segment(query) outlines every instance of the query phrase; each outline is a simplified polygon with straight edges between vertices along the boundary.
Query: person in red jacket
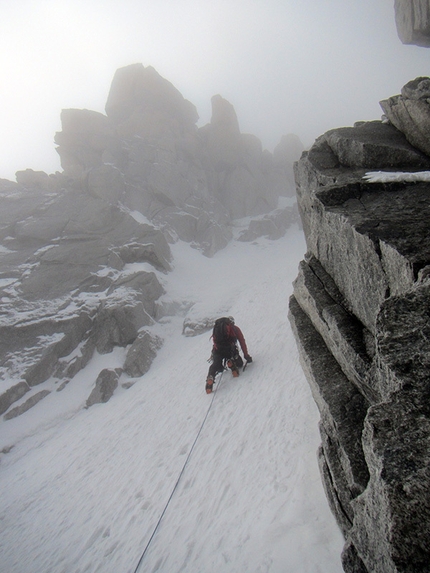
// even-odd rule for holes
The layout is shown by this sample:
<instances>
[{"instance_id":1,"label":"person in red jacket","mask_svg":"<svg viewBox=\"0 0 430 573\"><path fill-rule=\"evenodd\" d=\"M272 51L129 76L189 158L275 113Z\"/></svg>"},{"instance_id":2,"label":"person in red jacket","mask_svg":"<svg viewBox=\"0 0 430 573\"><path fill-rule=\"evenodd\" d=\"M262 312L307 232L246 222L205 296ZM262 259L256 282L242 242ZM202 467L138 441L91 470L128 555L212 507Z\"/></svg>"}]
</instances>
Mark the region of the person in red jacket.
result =
<instances>
[{"instance_id":1,"label":"person in red jacket","mask_svg":"<svg viewBox=\"0 0 430 573\"><path fill-rule=\"evenodd\" d=\"M234 318L230 316L218 319L215 323L212 337L213 341L213 345L211 357L212 363L209 369L205 389L208 394L212 393L214 381L217 374L224 370L223 361L230 368L234 377L239 376L239 368L243 366L243 360L239 353L237 342L239 343L245 359L248 362L252 362L251 356L249 355L245 339L241 330L235 323Z\"/></svg>"}]
</instances>

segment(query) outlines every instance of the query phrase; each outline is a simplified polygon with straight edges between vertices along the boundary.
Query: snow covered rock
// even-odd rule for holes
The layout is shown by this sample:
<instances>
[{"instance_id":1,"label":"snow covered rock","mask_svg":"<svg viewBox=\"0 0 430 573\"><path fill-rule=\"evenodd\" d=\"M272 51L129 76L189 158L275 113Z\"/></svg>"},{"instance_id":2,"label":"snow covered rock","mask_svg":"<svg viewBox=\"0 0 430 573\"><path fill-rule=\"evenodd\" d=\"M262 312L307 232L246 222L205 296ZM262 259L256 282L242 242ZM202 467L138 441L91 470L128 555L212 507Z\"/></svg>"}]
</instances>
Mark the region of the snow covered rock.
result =
<instances>
[{"instance_id":1,"label":"snow covered rock","mask_svg":"<svg viewBox=\"0 0 430 573\"><path fill-rule=\"evenodd\" d=\"M328 500L346 540L342 561L346 573L382 573L427 571L430 555L430 508L427 494L430 484L428 473L428 442L430 434L430 418L428 386L430 320L428 305L430 290L427 270L430 263L429 182L424 178L383 178L384 170L396 165L408 171L426 168L430 157L414 147L392 126L373 122L331 131L321 136L296 165L297 197L309 252L300 267L290 304L290 318L300 352L302 364L321 414L319 464ZM363 178L363 169L371 165L381 170L379 178ZM420 94L426 93L426 85L420 85Z\"/></svg>"}]
</instances>

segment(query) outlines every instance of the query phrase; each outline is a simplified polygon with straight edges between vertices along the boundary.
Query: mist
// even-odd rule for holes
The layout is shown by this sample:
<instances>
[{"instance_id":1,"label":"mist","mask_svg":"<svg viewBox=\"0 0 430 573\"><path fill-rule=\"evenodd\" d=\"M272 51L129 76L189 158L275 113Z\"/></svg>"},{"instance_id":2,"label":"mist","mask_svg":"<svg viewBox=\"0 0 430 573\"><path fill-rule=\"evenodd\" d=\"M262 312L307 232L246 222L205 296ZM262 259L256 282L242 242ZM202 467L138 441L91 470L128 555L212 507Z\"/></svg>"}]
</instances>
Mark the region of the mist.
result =
<instances>
[{"instance_id":1,"label":"mist","mask_svg":"<svg viewBox=\"0 0 430 573\"><path fill-rule=\"evenodd\" d=\"M54 142L54 133L61 130L60 115L62 108L86 108L103 113L111 82L117 68L138 62L153 67L198 108L200 126L210 121L212 96L219 93L235 107L242 132L255 134L271 152L284 134L296 133L307 147L320 135L331 128L353 125L354 121L380 119L382 111L377 102L399 92L406 82L420 75L428 75L428 50L414 46L404 46L398 38L395 24L393 0L325 0L221 0L215 4L206 0L160 0L156 3L145 0L94 0L90 3L80 0L23 0L18 3L2 3L0 10L0 59L3 78L0 99L0 177L15 180L15 171L28 168L50 172L62 170Z\"/></svg>"}]
</instances>

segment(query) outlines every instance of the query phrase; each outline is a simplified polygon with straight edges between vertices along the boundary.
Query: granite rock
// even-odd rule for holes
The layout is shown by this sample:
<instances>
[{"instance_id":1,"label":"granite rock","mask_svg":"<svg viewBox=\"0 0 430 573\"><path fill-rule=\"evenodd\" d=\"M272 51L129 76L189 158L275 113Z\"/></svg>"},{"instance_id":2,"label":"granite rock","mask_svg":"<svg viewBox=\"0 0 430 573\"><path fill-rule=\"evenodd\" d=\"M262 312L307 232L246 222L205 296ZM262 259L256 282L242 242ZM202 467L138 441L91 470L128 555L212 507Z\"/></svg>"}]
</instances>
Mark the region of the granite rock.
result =
<instances>
[{"instance_id":1,"label":"granite rock","mask_svg":"<svg viewBox=\"0 0 430 573\"><path fill-rule=\"evenodd\" d=\"M428 155L430 154L430 144L428 135L430 128L430 99L429 90L430 78L424 77L420 77L405 85L401 95L394 96L380 102L380 104L387 118L397 129L403 133L408 141L416 148Z\"/></svg>"},{"instance_id":2,"label":"granite rock","mask_svg":"<svg viewBox=\"0 0 430 573\"><path fill-rule=\"evenodd\" d=\"M430 432L430 394L428 385L430 321L429 296L430 232L428 202L430 184L426 181L402 180L370 183L362 177L368 169L410 171L427 170L429 157L422 145L414 148L412 138L392 125L373 122L330 131L319 138L308 152L304 152L295 168L298 202L308 249L305 260L301 262L290 304L290 319L296 338L302 364L321 415L319 465L328 501L346 540L341 560L346 573L411 573L427 571L430 558L430 509L427 492L430 486L428 443ZM422 78L405 85L400 97L413 104L427 104L428 82Z\"/></svg>"},{"instance_id":3,"label":"granite rock","mask_svg":"<svg viewBox=\"0 0 430 573\"><path fill-rule=\"evenodd\" d=\"M145 330L139 333L139 334L130 347L127 353L126 359L124 363L124 372L131 377L141 377L149 370L158 350L162 345L162 341L159 337L151 335L149 332Z\"/></svg>"},{"instance_id":4,"label":"granite rock","mask_svg":"<svg viewBox=\"0 0 430 573\"><path fill-rule=\"evenodd\" d=\"M97 378L94 389L93 389L86 402L86 409L96 404L108 402L113 395L118 385L118 381L121 374L121 369L105 369L100 372Z\"/></svg>"},{"instance_id":5,"label":"granite rock","mask_svg":"<svg viewBox=\"0 0 430 573\"><path fill-rule=\"evenodd\" d=\"M414 44L419 46L430 47L430 4L429 0L395 0L395 17L398 35L401 41L405 44Z\"/></svg>"}]
</instances>

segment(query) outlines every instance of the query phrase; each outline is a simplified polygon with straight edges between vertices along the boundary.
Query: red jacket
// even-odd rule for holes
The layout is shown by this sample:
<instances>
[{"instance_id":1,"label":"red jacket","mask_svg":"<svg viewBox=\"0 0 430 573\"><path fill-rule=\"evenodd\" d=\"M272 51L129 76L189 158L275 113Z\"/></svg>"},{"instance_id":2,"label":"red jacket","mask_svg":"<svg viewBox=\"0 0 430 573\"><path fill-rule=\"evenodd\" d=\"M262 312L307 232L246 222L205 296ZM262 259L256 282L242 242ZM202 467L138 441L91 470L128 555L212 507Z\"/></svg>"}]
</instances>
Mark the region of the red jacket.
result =
<instances>
[{"instance_id":1,"label":"red jacket","mask_svg":"<svg viewBox=\"0 0 430 573\"><path fill-rule=\"evenodd\" d=\"M234 343L238 340L244 356L247 356L248 354L247 346L242 332L240 328L237 326L229 323L228 327L229 335ZM214 348L216 349L217 347L214 341Z\"/></svg>"}]
</instances>

